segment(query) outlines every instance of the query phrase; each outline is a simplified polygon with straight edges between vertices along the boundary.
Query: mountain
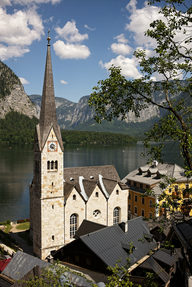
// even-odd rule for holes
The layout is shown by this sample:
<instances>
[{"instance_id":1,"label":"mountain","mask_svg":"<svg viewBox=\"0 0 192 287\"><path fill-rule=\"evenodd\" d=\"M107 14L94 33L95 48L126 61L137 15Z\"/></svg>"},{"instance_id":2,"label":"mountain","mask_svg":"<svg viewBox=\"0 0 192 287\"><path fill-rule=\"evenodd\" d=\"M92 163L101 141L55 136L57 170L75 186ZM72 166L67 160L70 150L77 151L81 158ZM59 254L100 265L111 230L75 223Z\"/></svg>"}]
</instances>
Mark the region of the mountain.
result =
<instances>
[{"instance_id":1,"label":"mountain","mask_svg":"<svg viewBox=\"0 0 192 287\"><path fill-rule=\"evenodd\" d=\"M2 62L0 60L0 119L4 119L7 113L14 110L30 117L31 118L36 115L36 108L34 104L27 95L24 90L23 86L20 81L20 80L9 67Z\"/></svg>"},{"instance_id":2,"label":"mountain","mask_svg":"<svg viewBox=\"0 0 192 287\"><path fill-rule=\"evenodd\" d=\"M69 130L96 131L119 133L128 134L134 136L141 136L148 129L159 119L163 116L163 111L161 111L155 106L151 104L145 109L141 111L140 117L135 117L134 113L130 112L128 113L126 118L123 122L119 119L115 119L110 122L104 121L100 124L97 124L94 120L94 109L89 107L87 102L89 95L81 97L77 104L75 103L63 98L56 97L56 107L59 126L63 129ZM4 119L7 114L12 111L16 111L20 113L28 116L31 118L35 117L39 118L41 105L41 95L32 95L28 96L25 92L23 87L19 79L9 67L0 61L0 119ZM162 92L157 92L153 95L155 101L161 104L164 100L164 96ZM174 95L176 99L179 95Z\"/></svg>"}]
</instances>

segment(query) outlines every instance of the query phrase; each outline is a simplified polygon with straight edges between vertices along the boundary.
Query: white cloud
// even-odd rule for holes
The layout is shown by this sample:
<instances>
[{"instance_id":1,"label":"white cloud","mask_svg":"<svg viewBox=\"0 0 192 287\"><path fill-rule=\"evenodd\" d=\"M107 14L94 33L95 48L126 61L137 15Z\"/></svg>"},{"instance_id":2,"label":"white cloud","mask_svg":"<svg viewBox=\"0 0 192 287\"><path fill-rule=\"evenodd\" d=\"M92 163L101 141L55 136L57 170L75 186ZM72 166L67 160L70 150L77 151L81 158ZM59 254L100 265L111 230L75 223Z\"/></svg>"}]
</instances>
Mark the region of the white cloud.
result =
<instances>
[{"instance_id":1,"label":"white cloud","mask_svg":"<svg viewBox=\"0 0 192 287\"><path fill-rule=\"evenodd\" d=\"M88 34L80 34L78 29L76 27L76 23L73 19L71 22L69 20L63 28L57 27L55 28L56 34L57 32L59 36L63 38L68 42L80 42L86 39L88 39Z\"/></svg>"},{"instance_id":2,"label":"white cloud","mask_svg":"<svg viewBox=\"0 0 192 287\"><path fill-rule=\"evenodd\" d=\"M38 14L36 12L34 8L24 11L20 11L22 10L17 11L13 14L7 14L5 9L0 8L0 42L3 42L9 45L16 45L20 46L31 45L31 43L35 40L39 40L41 39L41 35L44 35L42 20Z\"/></svg>"},{"instance_id":3,"label":"white cloud","mask_svg":"<svg viewBox=\"0 0 192 287\"><path fill-rule=\"evenodd\" d=\"M51 17L45 20L44 19L44 23L49 24L47 23L52 23L54 18L54 16L51 16Z\"/></svg>"},{"instance_id":4,"label":"white cloud","mask_svg":"<svg viewBox=\"0 0 192 287\"><path fill-rule=\"evenodd\" d=\"M96 28L92 28L85 24L84 27L89 30L92 31L96 30L94 29Z\"/></svg>"},{"instance_id":5,"label":"white cloud","mask_svg":"<svg viewBox=\"0 0 192 287\"><path fill-rule=\"evenodd\" d=\"M113 43L111 46L111 48L114 53L123 55L130 54L133 50L130 46L122 43L121 44L117 43Z\"/></svg>"},{"instance_id":6,"label":"white cloud","mask_svg":"<svg viewBox=\"0 0 192 287\"><path fill-rule=\"evenodd\" d=\"M12 45L14 46L8 46L8 47L4 45L0 44L0 58L2 61L6 60L10 58L21 57L26 53L30 51L29 49L20 47L21 46Z\"/></svg>"},{"instance_id":7,"label":"white cloud","mask_svg":"<svg viewBox=\"0 0 192 287\"><path fill-rule=\"evenodd\" d=\"M136 0L130 0L130 2L126 5L126 9L130 12L132 13L136 10L136 6L137 2Z\"/></svg>"},{"instance_id":8,"label":"white cloud","mask_svg":"<svg viewBox=\"0 0 192 287\"><path fill-rule=\"evenodd\" d=\"M22 84L29 84L29 82L25 79L21 77L19 78Z\"/></svg>"},{"instance_id":9,"label":"white cloud","mask_svg":"<svg viewBox=\"0 0 192 287\"><path fill-rule=\"evenodd\" d=\"M67 84L69 83L63 80L60 80L60 83L63 84Z\"/></svg>"},{"instance_id":10,"label":"white cloud","mask_svg":"<svg viewBox=\"0 0 192 287\"><path fill-rule=\"evenodd\" d=\"M57 4L61 2L63 0L1 0L1 6L12 5L12 4L15 5L13 4L28 5L39 4L46 3Z\"/></svg>"},{"instance_id":11,"label":"white cloud","mask_svg":"<svg viewBox=\"0 0 192 287\"><path fill-rule=\"evenodd\" d=\"M155 48L156 41L153 39L149 37L144 36L144 32L148 29L151 22L158 19L163 19L163 17L158 13L160 9L160 7L147 5L147 2L145 2L145 6L141 9L136 9L136 1L132 0L128 3L131 4L134 9L130 10L131 14L129 18L130 22L125 26L125 30L127 30L134 33L133 37L137 45L146 46L151 48Z\"/></svg>"},{"instance_id":12,"label":"white cloud","mask_svg":"<svg viewBox=\"0 0 192 287\"><path fill-rule=\"evenodd\" d=\"M110 62L102 64L104 63L101 61L100 60L99 65L103 68L109 69L112 66L110 65L118 66L116 67L120 66L122 69L121 74L127 78L137 78L141 77L141 75L136 67L138 63L137 62L134 58L130 59L131 58L127 58L121 55L120 55L110 61Z\"/></svg>"},{"instance_id":13,"label":"white cloud","mask_svg":"<svg viewBox=\"0 0 192 287\"><path fill-rule=\"evenodd\" d=\"M113 38L116 39L117 39L119 43L124 43L125 44L129 41L124 37L124 34L121 34Z\"/></svg>"},{"instance_id":14,"label":"white cloud","mask_svg":"<svg viewBox=\"0 0 192 287\"><path fill-rule=\"evenodd\" d=\"M85 59L90 56L90 52L88 47L84 45L65 43L63 41L59 40L53 44L53 47L56 54L61 59Z\"/></svg>"}]
</instances>

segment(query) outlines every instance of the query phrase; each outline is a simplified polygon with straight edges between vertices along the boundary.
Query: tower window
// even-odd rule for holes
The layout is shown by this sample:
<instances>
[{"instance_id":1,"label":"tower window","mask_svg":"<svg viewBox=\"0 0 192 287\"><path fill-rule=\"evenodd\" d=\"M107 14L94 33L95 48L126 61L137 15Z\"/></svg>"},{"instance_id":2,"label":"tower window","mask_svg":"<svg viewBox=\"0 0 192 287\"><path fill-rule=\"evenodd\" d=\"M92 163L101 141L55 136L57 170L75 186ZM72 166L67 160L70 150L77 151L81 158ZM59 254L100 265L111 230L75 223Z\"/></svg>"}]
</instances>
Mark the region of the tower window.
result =
<instances>
[{"instance_id":1,"label":"tower window","mask_svg":"<svg viewBox=\"0 0 192 287\"><path fill-rule=\"evenodd\" d=\"M55 164L55 169L58 169L58 161L56 159Z\"/></svg>"},{"instance_id":2,"label":"tower window","mask_svg":"<svg viewBox=\"0 0 192 287\"><path fill-rule=\"evenodd\" d=\"M54 161L51 161L51 169L54 169Z\"/></svg>"},{"instance_id":3,"label":"tower window","mask_svg":"<svg viewBox=\"0 0 192 287\"><path fill-rule=\"evenodd\" d=\"M50 168L50 161L47 161L47 170L51 169Z\"/></svg>"},{"instance_id":4,"label":"tower window","mask_svg":"<svg viewBox=\"0 0 192 287\"><path fill-rule=\"evenodd\" d=\"M54 241L54 235L52 235L52 241Z\"/></svg>"},{"instance_id":5,"label":"tower window","mask_svg":"<svg viewBox=\"0 0 192 287\"><path fill-rule=\"evenodd\" d=\"M54 209L54 205L52 205L52 209Z\"/></svg>"}]
</instances>

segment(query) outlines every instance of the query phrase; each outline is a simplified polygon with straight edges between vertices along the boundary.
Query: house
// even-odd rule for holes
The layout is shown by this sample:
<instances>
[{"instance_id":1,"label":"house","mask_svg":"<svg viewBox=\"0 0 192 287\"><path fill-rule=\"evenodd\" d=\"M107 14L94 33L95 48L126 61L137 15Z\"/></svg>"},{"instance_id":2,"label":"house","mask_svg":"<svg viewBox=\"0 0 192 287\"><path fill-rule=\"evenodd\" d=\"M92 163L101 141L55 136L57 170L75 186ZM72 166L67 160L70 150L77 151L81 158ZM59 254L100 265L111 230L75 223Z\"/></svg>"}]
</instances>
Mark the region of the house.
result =
<instances>
[{"instance_id":1,"label":"house","mask_svg":"<svg viewBox=\"0 0 192 287\"><path fill-rule=\"evenodd\" d=\"M129 189L129 203L128 207L129 211L129 218L132 218L134 216L141 216L149 218L153 217L158 216L165 212L167 207L166 200L158 197L164 192L172 200L179 201L172 208L177 211L181 210L185 215L188 210L188 214L192 215L190 201L192 198L192 194L189 193L189 188L192 187L191 178L186 178L184 175L184 171L181 167L176 164L166 163L159 163L155 160L152 165L148 164L137 169L129 173L121 182L126 183ZM175 181L162 191L160 184L163 180L163 176L166 176L170 178L175 178ZM145 196L143 196L147 190L151 190L152 194ZM154 204L159 204L159 209L155 210ZM183 206L178 207L182 202Z\"/></svg>"},{"instance_id":2,"label":"house","mask_svg":"<svg viewBox=\"0 0 192 287\"><path fill-rule=\"evenodd\" d=\"M127 263L127 258L130 257L130 266L141 260L152 250L156 249L156 243L149 231L149 228L141 216L128 221L120 226L116 225L105 227L89 233L78 236L78 238L61 248L53 254L54 260L59 259L60 261L68 263L101 273L106 274L111 274L107 269L108 266L114 267L118 260L120 259L119 266L125 266ZM131 248L133 252L131 254ZM84 230L86 230L84 225Z\"/></svg>"},{"instance_id":3,"label":"house","mask_svg":"<svg viewBox=\"0 0 192 287\"><path fill-rule=\"evenodd\" d=\"M121 182L116 170L113 165L104 166L73 168L63 168L64 149L60 129L57 122L51 57L50 38L48 35L47 53L43 88L41 108L39 124L36 126L33 147L33 178L29 187L30 193L30 236L33 242L33 253L43 260L48 257L53 251L57 250L67 243L71 242L76 231L84 219L90 220L108 226L119 223L123 220L127 221L128 207L128 189L126 185Z\"/></svg>"},{"instance_id":4,"label":"house","mask_svg":"<svg viewBox=\"0 0 192 287\"><path fill-rule=\"evenodd\" d=\"M170 244L174 245L175 248L179 248L181 252L184 261L182 262L184 263L182 267L183 271L185 275L185 286L192 286L191 281L192 283L192 219L189 219L189 220L175 224L173 224L171 229L166 239Z\"/></svg>"}]
</instances>

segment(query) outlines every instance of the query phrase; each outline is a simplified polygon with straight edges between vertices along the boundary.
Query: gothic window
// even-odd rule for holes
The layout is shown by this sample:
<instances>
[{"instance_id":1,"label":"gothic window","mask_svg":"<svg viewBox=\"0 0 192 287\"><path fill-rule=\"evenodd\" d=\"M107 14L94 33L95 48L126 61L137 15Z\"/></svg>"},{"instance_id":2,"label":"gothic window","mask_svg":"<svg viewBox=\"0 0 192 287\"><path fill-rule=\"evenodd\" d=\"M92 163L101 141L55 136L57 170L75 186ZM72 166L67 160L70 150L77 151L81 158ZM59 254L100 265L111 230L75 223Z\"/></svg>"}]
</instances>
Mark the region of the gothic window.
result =
<instances>
[{"instance_id":1,"label":"gothic window","mask_svg":"<svg viewBox=\"0 0 192 287\"><path fill-rule=\"evenodd\" d=\"M120 208L119 207L115 207L113 211L113 225L115 225L119 223L120 221Z\"/></svg>"},{"instance_id":2,"label":"gothic window","mask_svg":"<svg viewBox=\"0 0 192 287\"><path fill-rule=\"evenodd\" d=\"M50 168L50 161L47 161L47 170L51 169Z\"/></svg>"},{"instance_id":3,"label":"gothic window","mask_svg":"<svg viewBox=\"0 0 192 287\"><path fill-rule=\"evenodd\" d=\"M77 231L77 215L76 214L72 214L70 217L70 238L74 238L72 237L74 236L76 231Z\"/></svg>"},{"instance_id":4,"label":"gothic window","mask_svg":"<svg viewBox=\"0 0 192 287\"><path fill-rule=\"evenodd\" d=\"M93 217L97 219L100 217L101 213L101 211L99 210L94 210L93 213Z\"/></svg>"},{"instance_id":5,"label":"gothic window","mask_svg":"<svg viewBox=\"0 0 192 287\"><path fill-rule=\"evenodd\" d=\"M51 169L54 169L54 161L51 161Z\"/></svg>"}]
</instances>

